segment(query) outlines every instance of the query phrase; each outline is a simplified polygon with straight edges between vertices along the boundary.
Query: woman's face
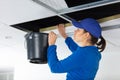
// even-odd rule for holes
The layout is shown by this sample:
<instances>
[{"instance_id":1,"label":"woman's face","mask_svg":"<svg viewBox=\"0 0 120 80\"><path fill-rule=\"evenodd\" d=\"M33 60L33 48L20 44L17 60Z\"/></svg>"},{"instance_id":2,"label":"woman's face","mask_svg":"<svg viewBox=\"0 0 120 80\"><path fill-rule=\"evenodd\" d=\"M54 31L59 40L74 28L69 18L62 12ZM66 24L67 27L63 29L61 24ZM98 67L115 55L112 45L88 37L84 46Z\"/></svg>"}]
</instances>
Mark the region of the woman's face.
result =
<instances>
[{"instance_id":1,"label":"woman's face","mask_svg":"<svg viewBox=\"0 0 120 80\"><path fill-rule=\"evenodd\" d=\"M86 36L86 31L85 33L84 29L79 28L75 30L74 33L74 40L77 42L81 42L85 40Z\"/></svg>"}]
</instances>

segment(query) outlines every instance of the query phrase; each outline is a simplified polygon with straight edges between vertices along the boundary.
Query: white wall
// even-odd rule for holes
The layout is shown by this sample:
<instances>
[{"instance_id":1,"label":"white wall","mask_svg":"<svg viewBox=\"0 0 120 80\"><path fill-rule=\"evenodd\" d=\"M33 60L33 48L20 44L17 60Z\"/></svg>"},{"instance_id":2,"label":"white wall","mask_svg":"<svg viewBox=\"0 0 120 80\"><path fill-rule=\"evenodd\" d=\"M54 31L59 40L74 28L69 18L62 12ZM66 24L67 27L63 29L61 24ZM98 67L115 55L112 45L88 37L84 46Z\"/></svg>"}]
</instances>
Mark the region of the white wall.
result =
<instances>
[{"instance_id":1,"label":"white wall","mask_svg":"<svg viewBox=\"0 0 120 80\"><path fill-rule=\"evenodd\" d=\"M120 50L120 47L116 48L117 47L113 47L113 49L107 48L106 49L102 54L102 58L100 63L100 67L98 73L96 77L96 80L120 80L120 62L119 64L120 57L119 59L120 54L118 53L120 53L119 48Z\"/></svg>"},{"instance_id":2,"label":"white wall","mask_svg":"<svg viewBox=\"0 0 120 80\"><path fill-rule=\"evenodd\" d=\"M61 80L65 80L65 74L55 74L51 73L49 68L48 65L49 64L35 64L29 63L29 61L25 58L28 56L25 55L20 56L18 57L22 57L18 59L21 61L18 61L20 62L16 64L15 71L15 80L24 80L22 79L31 80L56 80L54 79ZM64 51L65 53L65 48L63 47L59 49L61 50L60 51L58 55L60 55L59 58L61 59L66 56L67 51L65 54ZM58 44L61 45L59 44L63 44L62 47L64 45L62 41L60 40L62 39L60 39ZM23 55L23 53L26 54L26 50L25 52L22 52ZM23 60L20 60L21 58Z\"/></svg>"}]
</instances>

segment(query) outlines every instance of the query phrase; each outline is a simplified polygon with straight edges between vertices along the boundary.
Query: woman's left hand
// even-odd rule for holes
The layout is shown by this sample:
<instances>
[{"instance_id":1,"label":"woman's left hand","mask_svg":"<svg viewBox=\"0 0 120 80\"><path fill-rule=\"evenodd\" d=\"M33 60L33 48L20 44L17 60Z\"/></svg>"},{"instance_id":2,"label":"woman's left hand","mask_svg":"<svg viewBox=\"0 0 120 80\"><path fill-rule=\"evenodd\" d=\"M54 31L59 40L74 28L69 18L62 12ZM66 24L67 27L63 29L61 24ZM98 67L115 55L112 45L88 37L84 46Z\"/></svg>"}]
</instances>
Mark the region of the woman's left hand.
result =
<instances>
[{"instance_id":1,"label":"woman's left hand","mask_svg":"<svg viewBox=\"0 0 120 80\"><path fill-rule=\"evenodd\" d=\"M57 37L57 36L54 32L50 32L48 38L48 44L50 45L54 45L56 41Z\"/></svg>"}]
</instances>

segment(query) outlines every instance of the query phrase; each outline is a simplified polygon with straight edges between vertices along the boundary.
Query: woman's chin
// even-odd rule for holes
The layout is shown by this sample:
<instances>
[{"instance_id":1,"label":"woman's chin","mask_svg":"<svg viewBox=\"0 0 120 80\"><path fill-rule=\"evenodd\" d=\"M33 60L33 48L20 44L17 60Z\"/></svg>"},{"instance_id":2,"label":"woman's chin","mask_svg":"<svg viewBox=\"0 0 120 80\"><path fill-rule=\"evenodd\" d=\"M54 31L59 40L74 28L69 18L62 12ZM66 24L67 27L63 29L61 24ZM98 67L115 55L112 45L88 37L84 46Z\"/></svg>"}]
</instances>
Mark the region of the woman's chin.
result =
<instances>
[{"instance_id":1,"label":"woman's chin","mask_svg":"<svg viewBox=\"0 0 120 80\"><path fill-rule=\"evenodd\" d=\"M73 39L76 43L76 39L74 38Z\"/></svg>"},{"instance_id":2,"label":"woman's chin","mask_svg":"<svg viewBox=\"0 0 120 80\"><path fill-rule=\"evenodd\" d=\"M75 39L73 40L77 43L79 42Z\"/></svg>"}]
</instances>

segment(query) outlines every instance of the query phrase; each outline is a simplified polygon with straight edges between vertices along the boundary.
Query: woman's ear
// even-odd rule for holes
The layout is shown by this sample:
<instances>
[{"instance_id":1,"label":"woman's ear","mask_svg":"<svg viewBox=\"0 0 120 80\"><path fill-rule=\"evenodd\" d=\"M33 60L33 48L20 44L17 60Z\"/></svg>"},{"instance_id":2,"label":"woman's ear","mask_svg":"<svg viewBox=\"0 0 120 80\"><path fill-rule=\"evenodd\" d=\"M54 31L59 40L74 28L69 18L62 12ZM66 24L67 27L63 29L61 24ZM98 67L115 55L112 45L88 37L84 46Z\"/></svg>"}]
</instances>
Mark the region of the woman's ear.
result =
<instances>
[{"instance_id":1,"label":"woman's ear","mask_svg":"<svg viewBox=\"0 0 120 80\"><path fill-rule=\"evenodd\" d=\"M87 33L85 34L87 39L91 39L89 38L91 37L89 32L85 32Z\"/></svg>"}]
</instances>

